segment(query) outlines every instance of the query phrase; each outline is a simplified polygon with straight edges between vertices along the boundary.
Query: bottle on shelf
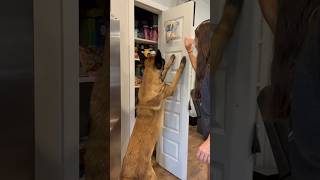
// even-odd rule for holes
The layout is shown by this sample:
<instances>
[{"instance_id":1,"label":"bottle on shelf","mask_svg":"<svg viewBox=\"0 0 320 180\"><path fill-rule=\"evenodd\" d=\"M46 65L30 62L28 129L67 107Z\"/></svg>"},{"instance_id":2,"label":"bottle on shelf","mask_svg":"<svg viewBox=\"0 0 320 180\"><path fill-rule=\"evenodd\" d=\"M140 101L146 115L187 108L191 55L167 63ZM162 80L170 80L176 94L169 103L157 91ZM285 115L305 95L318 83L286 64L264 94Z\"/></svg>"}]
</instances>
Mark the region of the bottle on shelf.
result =
<instances>
[{"instance_id":1,"label":"bottle on shelf","mask_svg":"<svg viewBox=\"0 0 320 180\"><path fill-rule=\"evenodd\" d=\"M139 25L139 24L138 20L135 20L135 26L134 33L134 37L139 37L139 27L138 29Z\"/></svg>"},{"instance_id":2,"label":"bottle on shelf","mask_svg":"<svg viewBox=\"0 0 320 180\"><path fill-rule=\"evenodd\" d=\"M144 35L144 39L149 39L149 29L148 25L144 25L143 28Z\"/></svg>"},{"instance_id":3,"label":"bottle on shelf","mask_svg":"<svg viewBox=\"0 0 320 180\"><path fill-rule=\"evenodd\" d=\"M148 40L153 40L153 27L150 27L149 30L149 35Z\"/></svg>"},{"instance_id":4,"label":"bottle on shelf","mask_svg":"<svg viewBox=\"0 0 320 180\"><path fill-rule=\"evenodd\" d=\"M152 40L157 42L158 40L158 25L153 25L152 35L153 33L152 37Z\"/></svg>"}]
</instances>

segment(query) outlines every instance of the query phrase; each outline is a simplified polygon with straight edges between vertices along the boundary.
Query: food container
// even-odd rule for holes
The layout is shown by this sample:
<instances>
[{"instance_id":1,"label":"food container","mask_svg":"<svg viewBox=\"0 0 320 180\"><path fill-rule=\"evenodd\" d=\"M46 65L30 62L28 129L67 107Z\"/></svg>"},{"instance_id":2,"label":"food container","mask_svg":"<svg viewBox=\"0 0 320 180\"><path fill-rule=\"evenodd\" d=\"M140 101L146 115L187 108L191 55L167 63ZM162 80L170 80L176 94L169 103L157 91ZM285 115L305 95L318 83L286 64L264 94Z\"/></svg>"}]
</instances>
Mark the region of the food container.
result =
<instances>
[{"instance_id":1,"label":"food container","mask_svg":"<svg viewBox=\"0 0 320 180\"><path fill-rule=\"evenodd\" d=\"M154 41L158 41L158 27L159 26L155 25L154 24L152 32L153 36L152 34L152 40Z\"/></svg>"},{"instance_id":2,"label":"food container","mask_svg":"<svg viewBox=\"0 0 320 180\"><path fill-rule=\"evenodd\" d=\"M143 28L144 35L144 39L149 39L149 27L146 25L144 25Z\"/></svg>"},{"instance_id":3,"label":"food container","mask_svg":"<svg viewBox=\"0 0 320 180\"><path fill-rule=\"evenodd\" d=\"M135 29L134 32L134 37L138 37L138 29Z\"/></svg>"},{"instance_id":4,"label":"food container","mask_svg":"<svg viewBox=\"0 0 320 180\"><path fill-rule=\"evenodd\" d=\"M150 27L148 40L153 40L153 27Z\"/></svg>"}]
</instances>

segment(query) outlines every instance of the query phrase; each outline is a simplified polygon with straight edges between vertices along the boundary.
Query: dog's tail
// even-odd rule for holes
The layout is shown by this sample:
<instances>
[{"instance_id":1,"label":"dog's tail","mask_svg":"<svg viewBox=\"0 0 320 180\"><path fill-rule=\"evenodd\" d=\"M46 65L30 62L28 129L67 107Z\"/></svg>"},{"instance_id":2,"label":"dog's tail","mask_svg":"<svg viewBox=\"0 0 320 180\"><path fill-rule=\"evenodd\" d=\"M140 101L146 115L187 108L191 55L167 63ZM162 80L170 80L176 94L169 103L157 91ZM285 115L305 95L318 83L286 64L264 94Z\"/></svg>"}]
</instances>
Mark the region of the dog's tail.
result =
<instances>
[{"instance_id":1,"label":"dog's tail","mask_svg":"<svg viewBox=\"0 0 320 180\"><path fill-rule=\"evenodd\" d=\"M245 0L227 0L225 4L222 16L220 21L217 27L216 28L211 41L211 63L210 63L213 67L213 72L215 72L222 59L223 53L223 52L229 41L233 35L234 30L240 15L244 1Z\"/></svg>"}]
</instances>

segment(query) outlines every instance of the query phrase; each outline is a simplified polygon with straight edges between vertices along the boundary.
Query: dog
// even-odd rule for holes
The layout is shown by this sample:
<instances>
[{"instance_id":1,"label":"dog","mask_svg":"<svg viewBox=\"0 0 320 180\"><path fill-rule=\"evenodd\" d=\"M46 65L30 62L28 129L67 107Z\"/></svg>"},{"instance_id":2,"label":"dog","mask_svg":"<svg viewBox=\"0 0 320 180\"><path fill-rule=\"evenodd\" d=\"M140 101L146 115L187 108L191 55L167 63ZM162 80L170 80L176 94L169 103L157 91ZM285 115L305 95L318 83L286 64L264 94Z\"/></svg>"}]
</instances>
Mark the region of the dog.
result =
<instances>
[{"instance_id":1,"label":"dog","mask_svg":"<svg viewBox=\"0 0 320 180\"><path fill-rule=\"evenodd\" d=\"M169 85L164 83L164 80L168 71L176 58L173 54L166 64L165 61L162 57L160 51L158 50L155 55L148 55L147 57L143 57L145 69L141 86L139 90L138 99L139 101L137 107L137 118L128 146L127 151L124 157L120 177L121 180L156 180L157 177L152 167L152 163L151 159L156 143L159 139L164 119L165 102L166 98L173 95L177 88L177 84L182 74L186 64L186 57L182 58L179 67L171 84Z\"/></svg>"}]
</instances>

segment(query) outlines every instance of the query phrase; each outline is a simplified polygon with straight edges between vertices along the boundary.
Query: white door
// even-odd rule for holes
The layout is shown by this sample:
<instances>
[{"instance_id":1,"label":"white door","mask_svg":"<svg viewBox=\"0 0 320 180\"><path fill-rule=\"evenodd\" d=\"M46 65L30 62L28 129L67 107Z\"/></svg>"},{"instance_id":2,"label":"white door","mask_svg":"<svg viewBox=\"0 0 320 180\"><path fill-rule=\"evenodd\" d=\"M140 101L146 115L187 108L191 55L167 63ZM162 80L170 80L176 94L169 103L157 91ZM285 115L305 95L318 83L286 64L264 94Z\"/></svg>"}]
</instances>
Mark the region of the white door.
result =
<instances>
[{"instance_id":1,"label":"white door","mask_svg":"<svg viewBox=\"0 0 320 180\"><path fill-rule=\"evenodd\" d=\"M191 74L191 66L188 59L187 64L177 87L177 90L174 96L167 99L165 111L165 118L162 133L157 146L157 160L160 165L176 176L181 179L187 179L188 140L188 135L189 119L188 104L190 96ZM170 84L180 63L181 58L184 56L188 57L184 45L184 38L193 34L193 24L194 2L188 2L165 11L162 15L162 27L160 35L161 39L160 49L166 59L175 53L176 59L174 64L167 76L165 81ZM170 21L178 22L177 29L177 39L167 42L165 35L165 25Z\"/></svg>"},{"instance_id":2,"label":"white door","mask_svg":"<svg viewBox=\"0 0 320 180\"><path fill-rule=\"evenodd\" d=\"M251 151L252 147L253 131L255 121L256 109L256 89L258 60L260 42L259 42L261 14L256 0L246 0L243 6L242 12L236 26L234 35L224 53L224 59L215 76L214 81L214 110L216 123L211 124L214 127L211 139L213 143L211 154L213 170L211 173L211 179L218 180L251 180L253 175L254 156ZM216 23L219 18L223 10L223 0L215 0L211 5L211 18Z\"/></svg>"}]
</instances>

